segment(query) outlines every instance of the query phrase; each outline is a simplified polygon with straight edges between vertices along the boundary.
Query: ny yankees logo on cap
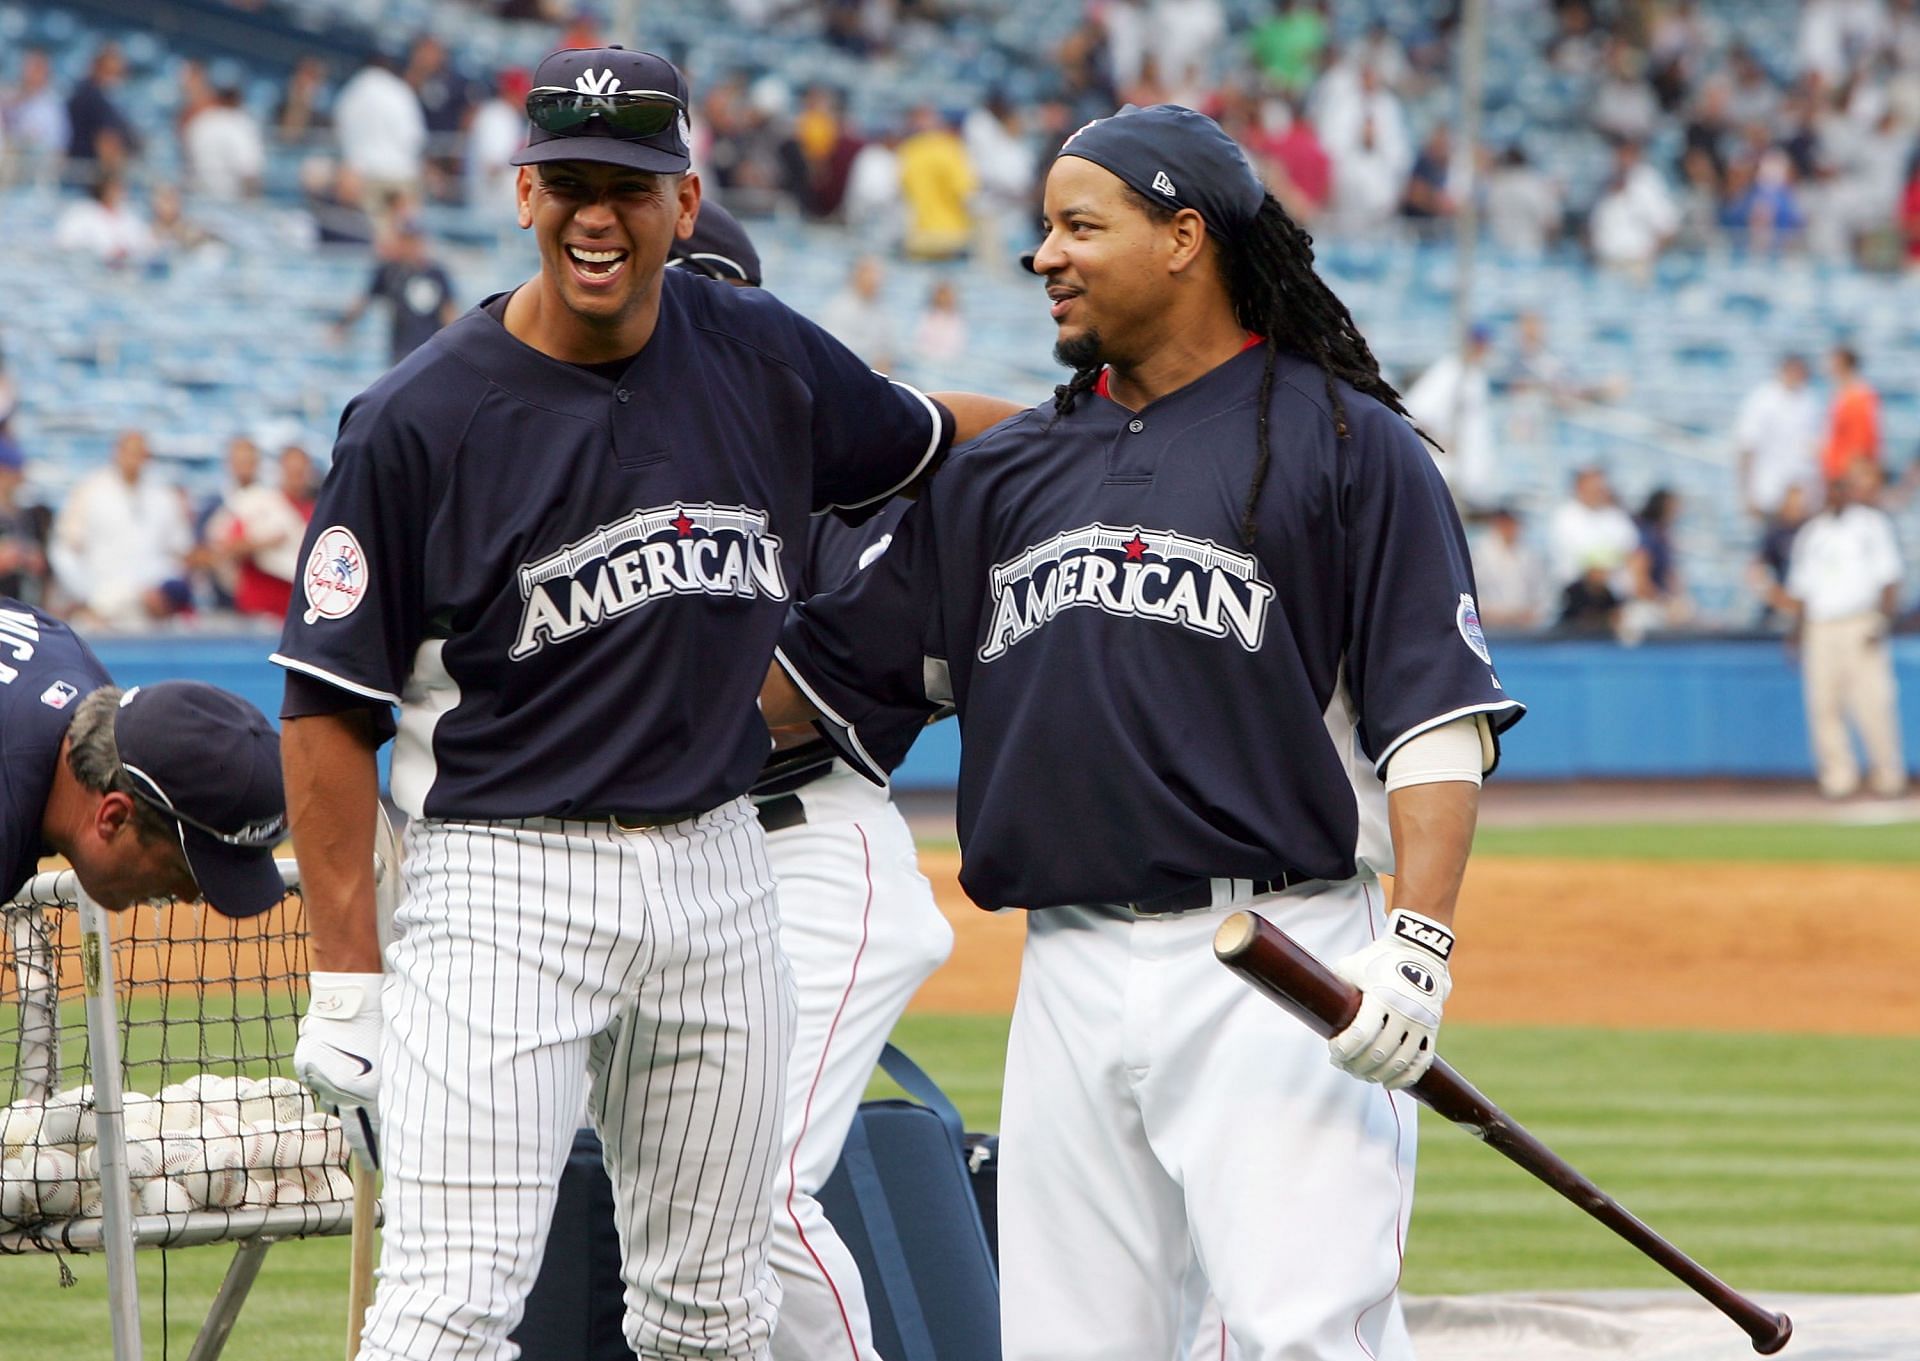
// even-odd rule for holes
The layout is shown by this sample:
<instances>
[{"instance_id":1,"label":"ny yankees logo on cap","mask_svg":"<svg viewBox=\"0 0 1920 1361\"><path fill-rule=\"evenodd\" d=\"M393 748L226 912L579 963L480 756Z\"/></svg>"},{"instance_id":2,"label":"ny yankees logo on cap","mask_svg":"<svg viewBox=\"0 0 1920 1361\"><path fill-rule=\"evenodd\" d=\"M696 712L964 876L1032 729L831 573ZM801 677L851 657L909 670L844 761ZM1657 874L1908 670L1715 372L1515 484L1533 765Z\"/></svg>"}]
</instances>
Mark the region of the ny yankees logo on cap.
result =
<instances>
[{"instance_id":1,"label":"ny yankees logo on cap","mask_svg":"<svg viewBox=\"0 0 1920 1361\"><path fill-rule=\"evenodd\" d=\"M620 88L620 79L609 69L597 72L590 68L575 79L574 88L584 94L599 95L617 92Z\"/></svg>"}]
</instances>

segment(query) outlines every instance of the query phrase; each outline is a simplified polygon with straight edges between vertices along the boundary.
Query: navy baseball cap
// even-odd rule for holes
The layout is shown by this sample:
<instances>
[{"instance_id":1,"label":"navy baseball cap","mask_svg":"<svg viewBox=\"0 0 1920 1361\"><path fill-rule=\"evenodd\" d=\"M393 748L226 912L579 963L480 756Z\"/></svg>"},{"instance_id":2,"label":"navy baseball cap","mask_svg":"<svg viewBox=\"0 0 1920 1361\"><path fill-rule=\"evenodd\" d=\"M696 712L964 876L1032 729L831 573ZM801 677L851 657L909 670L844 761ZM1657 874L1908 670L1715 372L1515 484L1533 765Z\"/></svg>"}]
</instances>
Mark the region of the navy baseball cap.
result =
<instances>
[{"instance_id":1,"label":"navy baseball cap","mask_svg":"<svg viewBox=\"0 0 1920 1361\"><path fill-rule=\"evenodd\" d=\"M286 895L272 850L288 833L278 737L260 710L236 695L198 681L173 681L131 688L122 696L113 726L120 759L142 801L175 821L186 860L207 902L228 917L249 917L268 910Z\"/></svg>"},{"instance_id":2,"label":"navy baseball cap","mask_svg":"<svg viewBox=\"0 0 1920 1361\"><path fill-rule=\"evenodd\" d=\"M568 160L607 163L655 173L679 173L690 167L689 87L683 75L669 60L655 54L611 47L563 49L549 55L537 67L525 102L531 126L527 145L510 159L516 166Z\"/></svg>"},{"instance_id":3,"label":"navy baseball cap","mask_svg":"<svg viewBox=\"0 0 1920 1361\"><path fill-rule=\"evenodd\" d=\"M762 284L761 264L755 248L743 227L727 210L711 200L703 199L693 232L686 240L676 242L674 255L667 264L728 282L742 282L757 287Z\"/></svg>"},{"instance_id":4,"label":"navy baseball cap","mask_svg":"<svg viewBox=\"0 0 1920 1361\"><path fill-rule=\"evenodd\" d=\"M1189 108L1170 103L1141 108L1128 104L1113 116L1089 123L1069 137L1055 157L1075 156L1092 161L1113 173L1148 200L1176 209L1191 208L1200 214L1209 233L1220 240L1231 240L1255 220L1267 191L1239 146L1213 119Z\"/></svg>"}]
</instances>

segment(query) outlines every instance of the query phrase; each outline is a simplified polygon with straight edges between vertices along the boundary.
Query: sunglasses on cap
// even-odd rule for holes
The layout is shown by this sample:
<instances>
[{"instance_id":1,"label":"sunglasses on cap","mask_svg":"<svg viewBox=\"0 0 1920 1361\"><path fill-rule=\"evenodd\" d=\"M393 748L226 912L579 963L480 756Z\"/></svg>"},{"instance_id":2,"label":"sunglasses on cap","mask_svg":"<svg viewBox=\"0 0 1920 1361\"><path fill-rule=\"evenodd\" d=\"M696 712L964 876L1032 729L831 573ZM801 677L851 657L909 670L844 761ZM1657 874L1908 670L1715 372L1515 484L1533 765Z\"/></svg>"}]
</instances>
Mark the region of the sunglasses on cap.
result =
<instances>
[{"instance_id":1,"label":"sunglasses on cap","mask_svg":"<svg viewBox=\"0 0 1920 1361\"><path fill-rule=\"evenodd\" d=\"M254 850L272 848L286 835L287 825L284 816L267 822L243 826L238 833L224 832L188 814L174 806L155 780L143 770L123 763L123 769L136 779L134 793L142 802L178 822L205 834L224 844Z\"/></svg>"},{"instance_id":2,"label":"sunglasses on cap","mask_svg":"<svg viewBox=\"0 0 1920 1361\"><path fill-rule=\"evenodd\" d=\"M615 135L627 137L652 137L669 129L686 111L682 101L670 93L650 90L618 91L603 93L588 93L561 87L538 87L529 92L524 106L532 125L549 134L565 134L580 130L592 119L600 118Z\"/></svg>"}]
</instances>

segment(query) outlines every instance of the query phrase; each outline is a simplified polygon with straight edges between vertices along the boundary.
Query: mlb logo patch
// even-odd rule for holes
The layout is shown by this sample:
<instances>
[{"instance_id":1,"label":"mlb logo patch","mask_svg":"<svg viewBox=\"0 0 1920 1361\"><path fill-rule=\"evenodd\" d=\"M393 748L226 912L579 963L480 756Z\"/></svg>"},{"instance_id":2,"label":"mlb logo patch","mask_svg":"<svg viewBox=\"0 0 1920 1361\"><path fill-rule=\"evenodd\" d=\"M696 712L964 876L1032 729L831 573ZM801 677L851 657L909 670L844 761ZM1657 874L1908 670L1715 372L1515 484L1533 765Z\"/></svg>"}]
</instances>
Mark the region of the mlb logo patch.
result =
<instances>
[{"instance_id":1,"label":"mlb logo patch","mask_svg":"<svg viewBox=\"0 0 1920 1361\"><path fill-rule=\"evenodd\" d=\"M78 695L77 688L64 681L55 681L40 695L40 702L59 711L65 709Z\"/></svg>"}]
</instances>

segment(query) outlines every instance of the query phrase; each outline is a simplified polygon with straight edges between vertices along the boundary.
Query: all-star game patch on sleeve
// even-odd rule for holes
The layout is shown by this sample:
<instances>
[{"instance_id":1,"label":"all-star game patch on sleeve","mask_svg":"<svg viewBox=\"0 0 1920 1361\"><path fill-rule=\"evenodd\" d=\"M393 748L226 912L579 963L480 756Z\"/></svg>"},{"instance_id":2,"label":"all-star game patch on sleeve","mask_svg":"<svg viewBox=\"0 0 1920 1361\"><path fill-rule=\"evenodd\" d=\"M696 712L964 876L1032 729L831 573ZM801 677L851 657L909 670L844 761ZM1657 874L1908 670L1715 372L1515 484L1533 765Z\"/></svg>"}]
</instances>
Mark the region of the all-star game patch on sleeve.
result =
<instances>
[{"instance_id":1,"label":"all-star game patch on sleeve","mask_svg":"<svg viewBox=\"0 0 1920 1361\"><path fill-rule=\"evenodd\" d=\"M1361 746L1379 773L1394 750L1421 731L1466 715L1483 714L1494 737L1521 717L1525 708L1503 691L1477 613L1474 579L1465 534L1445 483L1417 433L1404 420L1381 408L1357 424L1344 464L1344 494L1347 504L1350 595L1346 603L1348 685L1357 708ZM1488 770L1497 758L1497 740L1488 754Z\"/></svg>"},{"instance_id":2,"label":"all-star game patch on sleeve","mask_svg":"<svg viewBox=\"0 0 1920 1361\"><path fill-rule=\"evenodd\" d=\"M928 718L953 702L944 649L933 532L931 496L910 508L894 531L891 543L838 590L814 597L790 610L776 659L803 694L826 716L817 727L853 766L878 783L902 760Z\"/></svg>"},{"instance_id":3,"label":"all-star game patch on sleeve","mask_svg":"<svg viewBox=\"0 0 1920 1361\"><path fill-rule=\"evenodd\" d=\"M918 389L875 372L821 327L795 315L798 338L811 370L814 460L814 509L838 511L844 519L857 522L940 462L951 445L954 427L951 415Z\"/></svg>"},{"instance_id":4,"label":"all-star game patch on sleeve","mask_svg":"<svg viewBox=\"0 0 1920 1361\"><path fill-rule=\"evenodd\" d=\"M397 705L421 635L423 612L420 604L425 532L429 517L424 451L414 445L406 423L387 417L380 402L365 395L348 405L334 449L332 469L322 488L301 549L298 578L274 662L368 700Z\"/></svg>"}]
</instances>

